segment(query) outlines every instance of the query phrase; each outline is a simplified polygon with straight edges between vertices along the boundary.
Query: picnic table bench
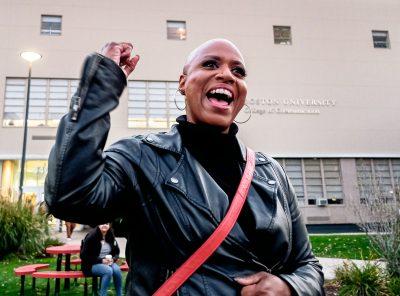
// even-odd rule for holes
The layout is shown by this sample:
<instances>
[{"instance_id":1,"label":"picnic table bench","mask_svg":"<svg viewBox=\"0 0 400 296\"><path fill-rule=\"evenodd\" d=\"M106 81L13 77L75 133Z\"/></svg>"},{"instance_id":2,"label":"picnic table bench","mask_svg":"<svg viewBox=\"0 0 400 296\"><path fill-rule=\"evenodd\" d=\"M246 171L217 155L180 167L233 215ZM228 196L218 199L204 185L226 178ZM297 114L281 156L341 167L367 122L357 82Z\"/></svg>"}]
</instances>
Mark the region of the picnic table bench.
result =
<instances>
[{"instance_id":1,"label":"picnic table bench","mask_svg":"<svg viewBox=\"0 0 400 296\"><path fill-rule=\"evenodd\" d=\"M27 275L31 275L38 270L48 268L50 264L29 264L31 265L26 265L18 267L14 269L14 274L21 277L21 282L20 295L24 295L25 289L24 284L25 286L25 276ZM36 278L32 277L32 289L35 289L35 279Z\"/></svg>"},{"instance_id":2,"label":"picnic table bench","mask_svg":"<svg viewBox=\"0 0 400 296\"><path fill-rule=\"evenodd\" d=\"M34 278L43 278L47 279L46 294L46 296L50 296L50 279L70 279L85 278L84 289L84 295L86 296L87 294L87 283L86 278L87 278L83 273L82 271L37 271L32 274L33 279ZM55 293L54 295L58 296L60 292L60 286L56 285L55 289Z\"/></svg>"},{"instance_id":3,"label":"picnic table bench","mask_svg":"<svg viewBox=\"0 0 400 296\"><path fill-rule=\"evenodd\" d=\"M49 264L32 264L28 265L22 266L14 269L15 275L21 276L21 286L20 295L24 295L25 275L32 275L32 289L35 289L35 282L36 278L42 278L47 279L46 296L50 296L50 279L56 279L55 291L55 295L59 295L60 291L60 287L59 282L62 279L72 279L85 278L84 289L84 295L86 296L88 293L87 277L92 278L92 292L97 293L97 285L98 280L96 276L90 276L86 277L82 271L60 270L51 270L41 271L41 270L49 267ZM129 266L125 261L120 267L121 271L125 272L129 271ZM81 264L81 259L77 258L79 259L74 259L69 262L70 264L75 265ZM57 259L57 266L61 265L61 260ZM65 264L69 263L67 262L62 262Z\"/></svg>"}]
</instances>

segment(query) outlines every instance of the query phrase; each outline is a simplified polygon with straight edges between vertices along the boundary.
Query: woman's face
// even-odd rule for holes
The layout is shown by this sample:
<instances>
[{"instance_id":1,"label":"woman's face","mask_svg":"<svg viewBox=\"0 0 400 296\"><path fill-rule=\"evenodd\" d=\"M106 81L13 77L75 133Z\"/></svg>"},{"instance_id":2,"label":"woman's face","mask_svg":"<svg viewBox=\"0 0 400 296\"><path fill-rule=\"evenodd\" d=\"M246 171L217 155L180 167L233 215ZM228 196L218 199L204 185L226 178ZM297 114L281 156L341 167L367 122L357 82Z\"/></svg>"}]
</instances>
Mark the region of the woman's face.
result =
<instances>
[{"instance_id":1,"label":"woman's face","mask_svg":"<svg viewBox=\"0 0 400 296\"><path fill-rule=\"evenodd\" d=\"M110 228L110 224L108 223L106 224L102 224L98 226L101 231L101 232L106 233Z\"/></svg>"},{"instance_id":2,"label":"woman's face","mask_svg":"<svg viewBox=\"0 0 400 296\"><path fill-rule=\"evenodd\" d=\"M246 72L242 55L231 43L225 40L213 40L202 46L191 55L180 78L180 89L185 92L186 100L186 112L188 121L194 123L203 123L219 127L225 132L227 132L234 119L244 105L247 93L247 86L245 80Z\"/></svg>"}]
</instances>

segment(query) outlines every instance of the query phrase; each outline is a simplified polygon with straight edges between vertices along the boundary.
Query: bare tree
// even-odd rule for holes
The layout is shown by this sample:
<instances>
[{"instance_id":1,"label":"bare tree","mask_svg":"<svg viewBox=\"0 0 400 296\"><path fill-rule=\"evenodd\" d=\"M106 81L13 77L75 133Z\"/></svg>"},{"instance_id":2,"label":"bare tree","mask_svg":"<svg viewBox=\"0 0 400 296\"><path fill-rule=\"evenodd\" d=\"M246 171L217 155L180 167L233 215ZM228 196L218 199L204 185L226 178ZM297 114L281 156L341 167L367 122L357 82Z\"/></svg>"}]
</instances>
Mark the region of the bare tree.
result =
<instances>
[{"instance_id":1,"label":"bare tree","mask_svg":"<svg viewBox=\"0 0 400 296\"><path fill-rule=\"evenodd\" d=\"M387 263L387 271L394 276L400 276L400 185L399 179L394 179L392 174L388 177L387 172L380 172L379 169L371 169L371 165L367 163L366 168L361 168L358 173L358 184L360 195L360 203L357 207L353 207L360 221L359 225L365 232L368 236L374 248Z\"/></svg>"}]
</instances>

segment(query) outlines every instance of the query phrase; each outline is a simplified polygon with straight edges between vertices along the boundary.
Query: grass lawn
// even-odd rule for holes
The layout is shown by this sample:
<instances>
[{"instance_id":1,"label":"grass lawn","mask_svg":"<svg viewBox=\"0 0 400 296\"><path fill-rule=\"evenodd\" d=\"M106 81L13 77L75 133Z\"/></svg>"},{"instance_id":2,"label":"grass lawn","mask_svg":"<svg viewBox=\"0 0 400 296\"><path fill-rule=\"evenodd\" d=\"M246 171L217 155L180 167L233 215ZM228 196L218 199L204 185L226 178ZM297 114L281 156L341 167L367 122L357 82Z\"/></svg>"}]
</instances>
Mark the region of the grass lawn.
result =
<instances>
[{"instance_id":1,"label":"grass lawn","mask_svg":"<svg viewBox=\"0 0 400 296\"><path fill-rule=\"evenodd\" d=\"M366 235L310 235L310 239L312 244L315 255L319 257L343 258L352 259L376 259L380 257L374 252ZM20 287L20 277L14 276L13 269L19 266L35 263L49 263L51 271L56 269L56 257L46 258L38 258L22 260L14 256L11 256L0 261L0 295L19 295ZM25 296L41 295L45 295L47 279L36 279L36 294L31 289L31 277L27 276L25 283ZM73 283L73 279L71 282L71 289L67 291L63 291L63 282L62 282L60 295L83 295L83 279L79 279L77 287ZM55 281L51 280L51 294L54 294ZM116 295L112 284L108 295ZM88 279L89 289L91 293L91 279ZM123 273L124 278L127 273Z\"/></svg>"},{"instance_id":2,"label":"grass lawn","mask_svg":"<svg viewBox=\"0 0 400 296\"><path fill-rule=\"evenodd\" d=\"M353 259L370 260L379 258L379 255L374 251L368 238L366 235L360 234L362 235L310 235L310 239L313 249L314 254L318 257L340 258Z\"/></svg>"},{"instance_id":3,"label":"grass lawn","mask_svg":"<svg viewBox=\"0 0 400 296\"><path fill-rule=\"evenodd\" d=\"M25 260L21 260L14 256L6 258L0 261L0 295L19 295L20 289L20 277L14 275L13 269L16 267L36 263L49 263L51 271L56 269L56 257L46 258L36 258ZM45 295L47 279L36 279L36 294L31 290L32 279L30 276L26 276L25 283L25 296L31 296L36 295L38 296ZM60 295L83 295L83 287L84 279L78 279L78 285L74 285L74 281L71 279L71 286L70 290L66 291L63 290L63 281L61 281L61 290ZM51 288L50 295L54 295L55 280L51 280ZM116 295L111 282L109 294L107 295ZM89 294L91 293L91 279L88 278ZM127 272L122 272L124 279Z\"/></svg>"}]
</instances>

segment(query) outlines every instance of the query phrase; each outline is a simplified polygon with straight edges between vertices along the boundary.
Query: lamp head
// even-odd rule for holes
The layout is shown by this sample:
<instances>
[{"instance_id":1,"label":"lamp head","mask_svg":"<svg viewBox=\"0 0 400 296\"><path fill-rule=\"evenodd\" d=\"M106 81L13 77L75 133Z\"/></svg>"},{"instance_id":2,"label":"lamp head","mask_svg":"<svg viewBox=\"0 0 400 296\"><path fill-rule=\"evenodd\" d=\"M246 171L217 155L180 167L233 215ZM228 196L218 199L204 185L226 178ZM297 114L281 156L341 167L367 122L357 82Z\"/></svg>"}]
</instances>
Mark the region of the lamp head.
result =
<instances>
[{"instance_id":1,"label":"lamp head","mask_svg":"<svg viewBox=\"0 0 400 296\"><path fill-rule=\"evenodd\" d=\"M42 58L43 57L39 54L35 52L27 51L25 51L20 54L20 55L23 59L31 63L38 60Z\"/></svg>"}]
</instances>

